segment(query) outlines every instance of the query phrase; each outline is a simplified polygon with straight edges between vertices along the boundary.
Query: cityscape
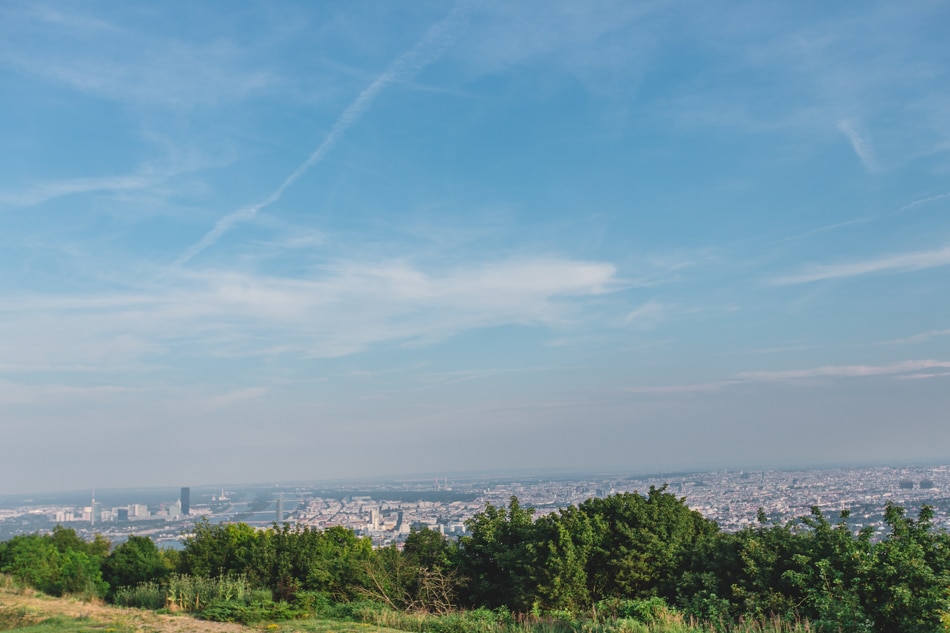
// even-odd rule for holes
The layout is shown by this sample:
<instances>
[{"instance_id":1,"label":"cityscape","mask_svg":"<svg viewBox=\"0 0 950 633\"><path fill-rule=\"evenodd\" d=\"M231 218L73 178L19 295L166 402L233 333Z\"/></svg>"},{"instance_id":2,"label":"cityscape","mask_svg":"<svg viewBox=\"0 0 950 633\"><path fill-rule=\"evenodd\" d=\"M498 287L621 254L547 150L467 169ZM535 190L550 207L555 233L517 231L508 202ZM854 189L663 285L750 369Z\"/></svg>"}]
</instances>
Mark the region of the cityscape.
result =
<instances>
[{"instance_id":1,"label":"cityscape","mask_svg":"<svg viewBox=\"0 0 950 633\"><path fill-rule=\"evenodd\" d=\"M101 491L98 500L93 490L84 505L76 493L68 493L0 498L0 541L21 534L50 531L57 525L71 528L89 540L97 533L118 544L132 535L152 537L161 547L178 548L196 521L206 520L214 524L243 522L262 530L280 523L322 529L340 525L372 540L375 546L400 545L413 528L426 527L456 539L466 534L466 521L489 504L502 507L514 496L540 516L593 498L628 492L646 494L651 487L665 486L694 510L717 522L723 530L734 531L756 523L760 507L769 521L782 524L809 515L813 506L834 522L842 510L849 511L848 525L855 530L870 526L878 538L886 531L883 516L887 504L901 505L913 517L925 504L935 509L934 526L945 530L950 526L950 465L908 465L775 470L729 470L621 475L617 474L503 476L493 475L340 482L329 484L282 484Z\"/></svg>"}]
</instances>

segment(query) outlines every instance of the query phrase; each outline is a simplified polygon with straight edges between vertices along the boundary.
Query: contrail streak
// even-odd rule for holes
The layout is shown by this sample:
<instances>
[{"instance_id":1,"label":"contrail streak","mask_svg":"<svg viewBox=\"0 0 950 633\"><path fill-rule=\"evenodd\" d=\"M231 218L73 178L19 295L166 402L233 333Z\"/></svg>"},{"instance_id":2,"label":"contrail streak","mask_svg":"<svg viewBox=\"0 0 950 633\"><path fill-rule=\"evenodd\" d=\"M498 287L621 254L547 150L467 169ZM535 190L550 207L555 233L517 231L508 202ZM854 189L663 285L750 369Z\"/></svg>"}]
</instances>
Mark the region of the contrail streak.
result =
<instances>
[{"instance_id":1,"label":"contrail streak","mask_svg":"<svg viewBox=\"0 0 950 633\"><path fill-rule=\"evenodd\" d=\"M877 171L878 167L877 157L869 138L855 127L850 120L844 120L838 123L837 128L847 138L860 161L868 172L872 172Z\"/></svg>"},{"instance_id":2,"label":"contrail streak","mask_svg":"<svg viewBox=\"0 0 950 633\"><path fill-rule=\"evenodd\" d=\"M900 213L921 205L938 200L950 197L950 192L941 194L922 199L916 200L897 209L896 213Z\"/></svg>"},{"instance_id":3,"label":"contrail streak","mask_svg":"<svg viewBox=\"0 0 950 633\"><path fill-rule=\"evenodd\" d=\"M382 73L351 102L338 118L321 144L265 199L231 213L219 219L215 226L196 243L187 249L176 261L177 266L186 263L196 255L217 242L221 236L237 223L253 219L260 210L280 200L286 190L316 164L322 161L348 129L362 117L382 91L392 83L411 79L427 66L437 60L455 41L467 22L469 3L463 2L456 5L445 18L431 27L415 45L392 62Z\"/></svg>"}]
</instances>

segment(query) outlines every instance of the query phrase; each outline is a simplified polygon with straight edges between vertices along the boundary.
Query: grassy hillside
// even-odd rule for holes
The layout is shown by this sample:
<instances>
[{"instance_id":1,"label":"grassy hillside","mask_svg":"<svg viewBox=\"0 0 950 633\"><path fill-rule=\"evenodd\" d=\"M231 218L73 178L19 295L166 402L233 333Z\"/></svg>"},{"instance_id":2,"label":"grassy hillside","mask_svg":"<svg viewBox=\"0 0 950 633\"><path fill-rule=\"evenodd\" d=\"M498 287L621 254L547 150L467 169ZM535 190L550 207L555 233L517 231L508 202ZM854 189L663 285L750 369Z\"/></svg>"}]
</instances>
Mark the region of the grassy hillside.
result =
<instances>
[{"instance_id":1,"label":"grassy hillside","mask_svg":"<svg viewBox=\"0 0 950 633\"><path fill-rule=\"evenodd\" d=\"M7 577L0 574L0 631L15 631L27 633L245 633L257 631L288 633L292 631L306 631L316 633L400 633L395 630L363 623L310 620L261 625L253 628L231 623L210 622L183 615L161 614L152 611L117 607L100 603L90 603L67 597L53 598L30 589L19 588Z\"/></svg>"},{"instance_id":2,"label":"grassy hillside","mask_svg":"<svg viewBox=\"0 0 950 633\"><path fill-rule=\"evenodd\" d=\"M574 630L583 633L711 633L711 628L688 624L680 616L649 625L638 622L618 620L608 622L570 621L553 619L513 622L506 626L487 621L478 621L477 613L459 613L440 616L386 612L365 615L377 619L373 623L317 619L308 619L258 624L253 626L202 620L183 614L171 614L139 609L122 608L98 602L88 602L69 597L55 598L15 584L10 577L0 574L0 631L47 633L249 633L257 632L278 633L306 632L313 633L399 633L403 631L438 633L567 633ZM800 625L751 623L732 629L737 633L804 633L809 627Z\"/></svg>"}]
</instances>

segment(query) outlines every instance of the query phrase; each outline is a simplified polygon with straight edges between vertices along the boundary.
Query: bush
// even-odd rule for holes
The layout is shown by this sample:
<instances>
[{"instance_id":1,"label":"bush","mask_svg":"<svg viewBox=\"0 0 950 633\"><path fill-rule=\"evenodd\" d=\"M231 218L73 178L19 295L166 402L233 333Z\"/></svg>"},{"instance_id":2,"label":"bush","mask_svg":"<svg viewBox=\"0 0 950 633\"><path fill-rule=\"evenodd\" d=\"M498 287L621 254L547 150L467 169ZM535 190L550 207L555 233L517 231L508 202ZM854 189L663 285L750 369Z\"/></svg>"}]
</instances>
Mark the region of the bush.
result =
<instances>
[{"instance_id":1,"label":"bush","mask_svg":"<svg viewBox=\"0 0 950 633\"><path fill-rule=\"evenodd\" d=\"M295 595L292 604L298 611L307 616L313 617L322 616L330 612L334 605L329 595L325 592L307 591L298 591Z\"/></svg>"},{"instance_id":2,"label":"bush","mask_svg":"<svg viewBox=\"0 0 950 633\"><path fill-rule=\"evenodd\" d=\"M654 597L646 599L625 599L613 598L600 601L596 606L599 614L612 619L631 620L646 624L660 624L676 618L676 611L668 606L662 598Z\"/></svg>"},{"instance_id":3,"label":"bush","mask_svg":"<svg viewBox=\"0 0 950 633\"><path fill-rule=\"evenodd\" d=\"M167 586L166 602L169 607L188 612L201 612L213 602L233 602L243 603L251 590L245 576L223 576L216 578L206 578L198 576L182 575L174 575L169 578Z\"/></svg>"},{"instance_id":4,"label":"bush","mask_svg":"<svg viewBox=\"0 0 950 633\"><path fill-rule=\"evenodd\" d=\"M166 607L166 589L154 582L145 582L139 584L134 587L121 587L116 590L113 599L114 603L121 606L146 609L157 610Z\"/></svg>"},{"instance_id":5,"label":"bush","mask_svg":"<svg viewBox=\"0 0 950 633\"><path fill-rule=\"evenodd\" d=\"M212 621L225 622L236 622L247 625L267 621L276 621L292 619L299 614L286 602L274 602L269 599L250 602L231 600L218 600L211 603L198 614L200 618Z\"/></svg>"}]
</instances>

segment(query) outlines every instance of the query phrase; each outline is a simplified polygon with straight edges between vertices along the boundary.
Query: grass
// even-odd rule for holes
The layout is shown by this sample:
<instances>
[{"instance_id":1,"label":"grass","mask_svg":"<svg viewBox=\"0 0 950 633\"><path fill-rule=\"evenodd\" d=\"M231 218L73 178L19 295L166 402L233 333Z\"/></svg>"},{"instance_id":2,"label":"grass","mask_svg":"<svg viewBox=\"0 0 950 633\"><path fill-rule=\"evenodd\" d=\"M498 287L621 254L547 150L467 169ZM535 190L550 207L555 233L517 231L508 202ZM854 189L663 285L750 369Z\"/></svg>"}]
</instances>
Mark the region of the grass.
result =
<instances>
[{"instance_id":1,"label":"grass","mask_svg":"<svg viewBox=\"0 0 950 633\"><path fill-rule=\"evenodd\" d=\"M76 617L70 617L59 615L46 615L33 608L0 608L0 631L17 631L22 633L131 633L134 629L128 626L114 622L109 623L82 616Z\"/></svg>"},{"instance_id":2,"label":"grass","mask_svg":"<svg viewBox=\"0 0 950 633\"><path fill-rule=\"evenodd\" d=\"M768 622L747 622L729 627L694 623L675 611L659 609L647 622L621 617L607 619L518 616L505 611L477 610L436 615L393 611L373 603L352 603L344 605L331 605L328 611L316 610L317 617L277 622L264 621L242 629L250 633L812 633L808 623L774 621ZM50 598L14 582L0 573L0 631L16 631L28 633L178 633L240 631L240 627L198 620L180 613L173 617L151 611L116 607L82 601L72 598Z\"/></svg>"},{"instance_id":3,"label":"grass","mask_svg":"<svg viewBox=\"0 0 950 633\"><path fill-rule=\"evenodd\" d=\"M630 618L616 618L597 620L586 618L577 619L546 617L514 617L510 614L499 614L486 610L452 613L440 616L418 613L405 613L388 610L376 610L366 609L353 614L353 618L364 622L357 623L315 618L267 625L267 629L279 633L302 632L325 633L366 633L399 631L414 633L814 633L808 623L775 620L763 622L752 621L726 627L693 622L674 612L661 613L649 623Z\"/></svg>"},{"instance_id":4,"label":"grass","mask_svg":"<svg viewBox=\"0 0 950 633\"><path fill-rule=\"evenodd\" d=\"M685 622L664 624L645 624L633 621L596 624L592 623L560 622L556 623L544 622L518 625L507 629L507 633L714 633L717 629L706 626ZM366 623L343 622L334 620L308 619L275 623L254 627L260 630L281 633L404 633L405 629L393 628ZM748 623L729 629L729 633L812 633L813 629L806 624L772 623ZM433 631L438 629L420 629L424 631Z\"/></svg>"},{"instance_id":5,"label":"grass","mask_svg":"<svg viewBox=\"0 0 950 633\"><path fill-rule=\"evenodd\" d=\"M261 625L255 628L268 632L283 633L405 633L399 630L366 623L318 619L306 619Z\"/></svg>"},{"instance_id":6,"label":"grass","mask_svg":"<svg viewBox=\"0 0 950 633\"><path fill-rule=\"evenodd\" d=\"M174 626L170 625L169 616L162 616L149 612L118 608L103 604L101 600L87 601L78 596L50 597L17 583L7 575L0 574L0 632L11 631L35 633L179 633L194 631L218 632L213 623L205 623L194 620L194 627L191 621ZM182 621L186 618L174 618Z\"/></svg>"}]
</instances>

